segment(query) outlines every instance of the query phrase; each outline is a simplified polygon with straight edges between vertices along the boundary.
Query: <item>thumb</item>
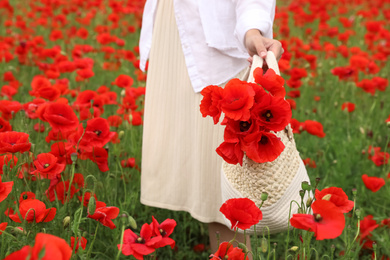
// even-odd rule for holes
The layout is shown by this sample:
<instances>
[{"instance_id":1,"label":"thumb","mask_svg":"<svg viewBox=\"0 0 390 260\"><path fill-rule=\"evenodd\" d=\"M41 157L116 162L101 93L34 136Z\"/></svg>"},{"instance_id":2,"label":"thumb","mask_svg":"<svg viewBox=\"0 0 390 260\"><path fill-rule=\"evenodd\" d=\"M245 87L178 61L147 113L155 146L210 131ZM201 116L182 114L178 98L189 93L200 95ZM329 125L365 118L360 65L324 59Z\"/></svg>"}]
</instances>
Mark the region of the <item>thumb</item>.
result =
<instances>
[{"instance_id":1,"label":"thumb","mask_svg":"<svg viewBox=\"0 0 390 260\"><path fill-rule=\"evenodd\" d=\"M266 58L267 54L267 50L263 42L264 41L257 41L255 45L256 51L258 56L259 55L262 59Z\"/></svg>"}]
</instances>

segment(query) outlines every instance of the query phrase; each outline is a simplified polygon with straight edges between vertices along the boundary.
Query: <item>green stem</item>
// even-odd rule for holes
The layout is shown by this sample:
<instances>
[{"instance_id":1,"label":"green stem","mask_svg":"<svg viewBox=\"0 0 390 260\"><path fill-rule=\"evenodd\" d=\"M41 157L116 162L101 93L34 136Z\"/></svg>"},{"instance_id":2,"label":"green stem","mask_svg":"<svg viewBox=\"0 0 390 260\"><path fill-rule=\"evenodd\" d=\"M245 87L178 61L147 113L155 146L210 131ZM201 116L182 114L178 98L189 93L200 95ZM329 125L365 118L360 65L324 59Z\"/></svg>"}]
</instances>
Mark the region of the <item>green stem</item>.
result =
<instances>
[{"instance_id":1,"label":"green stem","mask_svg":"<svg viewBox=\"0 0 390 260\"><path fill-rule=\"evenodd\" d=\"M99 225L99 223L97 223L96 227L95 232L92 243L91 244L87 253L87 254L86 258L89 259L90 254L91 254L94 243L96 239L98 229Z\"/></svg>"}]
</instances>

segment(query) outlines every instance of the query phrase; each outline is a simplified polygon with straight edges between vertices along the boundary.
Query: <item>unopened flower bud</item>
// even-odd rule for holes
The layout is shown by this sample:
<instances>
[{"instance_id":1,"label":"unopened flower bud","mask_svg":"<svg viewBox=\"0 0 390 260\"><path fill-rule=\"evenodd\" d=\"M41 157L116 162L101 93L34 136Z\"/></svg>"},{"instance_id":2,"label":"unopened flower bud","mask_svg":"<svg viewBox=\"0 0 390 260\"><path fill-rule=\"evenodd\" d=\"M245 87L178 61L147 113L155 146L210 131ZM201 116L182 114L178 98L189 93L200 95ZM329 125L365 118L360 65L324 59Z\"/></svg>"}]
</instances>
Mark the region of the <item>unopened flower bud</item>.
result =
<instances>
[{"instance_id":1,"label":"unopened flower bud","mask_svg":"<svg viewBox=\"0 0 390 260\"><path fill-rule=\"evenodd\" d=\"M355 197L357 194L357 189L355 188L352 189L352 193Z\"/></svg>"},{"instance_id":2,"label":"unopened flower bud","mask_svg":"<svg viewBox=\"0 0 390 260\"><path fill-rule=\"evenodd\" d=\"M261 199L262 201L266 201L268 198L268 193L266 192L262 192L261 195Z\"/></svg>"},{"instance_id":3,"label":"unopened flower bud","mask_svg":"<svg viewBox=\"0 0 390 260\"><path fill-rule=\"evenodd\" d=\"M306 206L309 207L311 206L313 199L310 197L309 197L306 202Z\"/></svg>"},{"instance_id":4,"label":"unopened flower bud","mask_svg":"<svg viewBox=\"0 0 390 260\"><path fill-rule=\"evenodd\" d=\"M298 214L304 214L304 210L300 207L298 209Z\"/></svg>"},{"instance_id":5,"label":"unopened flower bud","mask_svg":"<svg viewBox=\"0 0 390 260\"><path fill-rule=\"evenodd\" d=\"M268 251L268 242L266 238L264 236L261 240L261 250L264 254L265 253Z\"/></svg>"},{"instance_id":6,"label":"unopened flower bud","mask_svg":"<svg viewBox=\"0 0 390 260\"><path fill-rule=\"evenodd\" d=\"M361 213L359 209L357 209L356 208L355 213L358 218L360 218L360 215Z\"/></svg>"},{"instance_id":7,"label":"unopened flower bud","mask_svg":"<svg viewBox=\"0 0 390 260\"><path fill-rule=\"evenodd\" d=\"M88 207L88 213L91 215L93 215L96 209L96 202L94 197L92 195L89 200Z\"/></svg>"},{"instance_id":8,"label":"unopened flower bud","mask_svg":"<svg viewBox=\"0 0 390 260\"><path fill-rule=\"evenodd\" d=\"M137 224L135 220L132 216L128 216L128 220L131 227L131 228L136 229L137 229Z\"/></svg>"},{"instance_id":9,"label":"unopened flower bud","mask_svg":"<svg viewBox=\"0 0 390 260\"><path fill-rule=\"evenodd\" d=\"M70 218L71 220L70 216L66 216L63 220L63 227L64 229L68 227L70 222Z\"/></svg>"},{"instance_id":10,"label":"unopened flower bud","mask_svg":"<svg viewBox=\"0 0 390 260\"><path fill-rule=\"evenodd\" d=\"M23 228L19 227L14 227L16 228L13 228L11 232L15 234L20 234L21 235L25 234L25 230L24 232Z\"/></svg>"},{"instance_id":11,"label":"unopened flower bud","mask_svg":"<svg viewBox=\"0 0 390 260\"><path fill-rule=\"evenodd\" d=\"M292 247L288 250L295 252L300 248L298 246L294 246Z\"/></svg>"},{"instance_id":12,"label":"unopened flower bud","mask_svg":"<svg viewBox=\"0 0 390 260\"><path fill-rule=\"evenodd\" d=\"M377 248L377 243L375 241L372 243L372 247L375 252Z\"/></svg>"},{"instance_id":13,"label":"unopened flower bud","mask_svg":"<svg viewBox=\"0 0 390 260\"><path fill-rule=\"evenodd\" d=\"M248 251L247 247L244 243L240 243L239 242L238 247L242 249L244 253L247 253Z\"/></svg>"},{"instance_id":14,"label":"unopened flower bud","mask_svg":"<svg viewBox=\"0 0 390 260\"><path fill-rule=\"evenodd\" d=\"M390 127L390 122L389 120L386 124L389 129Z\"/></svg>"},{"instance_id":15,"label":"unopened flower bud","mask_svg":"<svg viewBox=\"0 0 390 260\"><path fill-rule=\"evenodd\" d=\"M123 98L126 94L126 91L123 89L120 94Z\"/></svg>"},{"instance_id":16,"label":"unopened flower bud","mask_svg":"<svg viewBox=\"0 0 390 260\"><path fill-rule=\"evenodd\" d=\"M120 139L123 137L124 133L124 132L122 129L120 132L119 130L118 137Z\"/></svg>"},{"instance_id":17,"label":"unopened flower bud","mask_svg":"<svg viewBox=\"0 0 390 260\"><path fill-rule=\"evenodd\" d=\"M76 162L78 157L77 154L78 153L71 153L71 159L74 164Z\"/></svg>"},{"instance_id":18,"label":"unopened flower bud","mask_svg":"<svg viewBox=\"0 0 390 260\"><path fill-rule=\"evenodd\" d=\"M299 193L302 199L304 197L305 193L305 191L304 190L300 190Z\"/></svg>"},{"instance_id":19,"label":"unopened flower bud","mask_svg":"<svg viewBox=\"0 0 390 260\"><path fill-rule=\"evenodd\" d=\"M83 122L82 120L82 125L84 129L84 131L87 126L87 122L85 119Z\"/></svg>"},{"instance_id":20,"label":"unopened flower bud","mask_svg":"<svg viewBox=\"0 0 390 260\"><path fill-rule=\"evenodd\" d=\"M305 191L311 190L309 189L311 188L309 183L307 181L303 181L301 185L302 189Z\"/></svg>"}]
</instances>

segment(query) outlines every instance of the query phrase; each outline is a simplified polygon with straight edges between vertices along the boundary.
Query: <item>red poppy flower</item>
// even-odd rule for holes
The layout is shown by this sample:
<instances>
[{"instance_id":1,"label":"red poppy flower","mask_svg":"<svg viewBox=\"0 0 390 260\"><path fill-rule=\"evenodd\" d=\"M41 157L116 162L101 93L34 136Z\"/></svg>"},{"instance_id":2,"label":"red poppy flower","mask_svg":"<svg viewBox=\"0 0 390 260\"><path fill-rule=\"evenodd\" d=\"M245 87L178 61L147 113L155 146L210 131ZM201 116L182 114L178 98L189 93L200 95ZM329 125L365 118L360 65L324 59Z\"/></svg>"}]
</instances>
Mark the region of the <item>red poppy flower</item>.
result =
<instances>
[{"instance_id":1,"label":"red poppy flower","mask_svg":"<svg viewBox=\"0 0 390 260\"><path fill-rule=\"evenodd\" d=\"M76 108L85 107L90 108L91 106L91 101L96 99L98 95L95 91L91 90L87 90L80 92L77 97L75 102L73 103L73 107L78 107Z\"/></svg>"},{"instance_id":2,"label":"red poppy flower","mask_svg":"<svg viewBox=\"0 0 390 260\"><path fill-rule=\"evenodd\" d=\"M263 69L261 68L256 68L253 73L254 78L256 83L260 84L261 86L274 96L279 96L284 98L286 94L286 92L283 86L284 84L284 80L281 76L277 75L273 69L268 69L264 75L263 73Z\"/></svg>"},{"instance_id":3,"label":"red poppy flower","mask_svg":"<svg viewBox=\"0 0 390 260\"><path fill-rule=\"evenodd\" d=\"M329 187L331 188L327 188L320 191L316 188L315 195L315 199L318 200L326 200L331 202L336 206L344 213L346 213L350 211L354 206L354 202L350 200L348 200L348 197L342 189L337 187Z\"/></svg>"},{"instance_id":4,"label":"red poppy flower","mask_svg":"<svg viewBox=\"0 0 390 260\"><path fill-rule=\"evenodd\" d=\"M86 208L88 206L90 198L91 198L91 192L87 191L89 192L85 192L84 197L83 204ZM83 196L78 196L78 198L80 201L81 202L83 198L81 197ZM96 194L94 194L93 196L97 202L97 199L98 201Z\"/></svg>"},{"instance_id":5,"label":"red poppy flower","mask_svg":"<svg viewBox=\"0 0 390 260\"><path fill-rule=\"evenodd\" d=\"M115 80L115 81L111 83L111 85L115 85L121 88L125 88L130 87L132 86L134 82L133 78L127 75L119 75Z\"/></svg>"},{"instance_id":6,"label":"red poppy flower","mask_svg":"<svg viewBox=\"0 0 390 260\"><path fill-rule=\"evenodd\" d=\"M321 138L325 137L326 135L323 130L323 127L321 123L316 121L311 120L307 120L302 124L302 128L308 132L309 134L317 136Z\"/></svg>"},{"instance_id":7,"label":"red poppy flower","mask_svg":"<svg viewBox=\"0 0 390 260\"><path fill-rule=\"evenodd\" d=\"M150 226L153 231L153 236L160 236L163 238L162 239L155 243L154 248L158 248L167 246L168 244L173 249L175 246L175 241L171 238L169 238L169 235L171 235L176 225L176 221L172 219L167 219L160 224L156 220L153 215L152 218L152 222Z\"/></svg>"},{"instance_id":8,"label":"red poppy flower","mask_svg":"<svg viewBox=\"0 0 390 260\"><path fill-rule=\"evenodd\" d=\"M269 94L264 94L260 102L254 105L253 109L251 111L251 115L254 120L256 120L259 126L264 127L268 130L273 131L280 131L284 129L290 122L292 113L289 103L281 97L274 97Z\"/></svg>"},{"instance_id":9,"label":"red poppy flower","mask_svg":"<svg viewBox=\"0 0 390 260\"><path fill-rule=\"evenodd\" d=\"M242 149L246 154L249 158L258 163L271 162L275 160L283 151L285 146L275 134L268 132L260 131L262 132L257 132L250 134L243 138L241 145Z\"/></svg>"},{"instance_id":10,"label":"red poppy flower","mask_svg":"<svg viewBox=\"0 0 390 260\"><path fill-rule=\"evenodd\" d=\"M105 172L109 170L108 163L108 154L107 150L103 148L96 147L91 151L82 153L80 157L81 159L85 159L87 158L96 163L99 168L100 171Z\"/></svg>"},{"instance_id":11,"label":"red poppy flower","mask_svg":"<svg viewBox=\"0 0 390 260\"><path fill-rule=\"evenodd\" d=\"M12 127L10 123L2 118L1 116L0 118L0 132L3 132L12 131Z\"/></svg>"},{"instance_id":12,"label":"red poppy flower","mask_svg":"<svg viewBox=\"0 0 390 260\"><path fill-rule=\"evenodd\" d=\"M155 244L163 238L160 236L153 237L153 231L149 224L145 223L142 227L139 236L135 234L132 230L128 229L125 230L123 239L122 250L122 254L127 255L125 256L131 255L135 257L136 259L140 260L144 259L143 256L151 254L155 251ZM119 250L122 244L117 244Z\"/></svg>"},{"instance_id":13,"label":"red poppy flower","mask_svg":"<svg viewBox=\"0 0 390 260\"><path fill-rule=\"evenodd\" d=\"M96 209L92 216L88 213L87 217L90 218L94 219L100 222L105 226L110 227L108 228L112 229L116 228L115 224L112 221L112 219L114 219L118 216L119 212L119 208L111 206L109 207L103 206L105 207L101 207L97 208Z\"/></svg>"},{"instance_id":14,"label":"red poppy flower","mask_svg":"<svg viewBox=\"0 0 390 260\"><path fill-rule=\"evenodd\" d=\"M121 162L121 166L124 168L132 168L137 167L135 162L135 158L133 157L131 158L127 158L129 159L123 160Z\"/></svg>"},{"instance_id":15,"label":"red poppy flower","mask_svg":"<svg viewBox=\"0 0 390 260\"><path fill-rule=\"evenodd\" d=\"M65 240L56 236L44 233L38 233L35 238L35 243L33 247L29 246L22 247L24 248L11 254L6 257L5 260L17 260L21 259L40 260L49 260L53 259L60 260L68 260L71 258L72 250Z\"/></svg>"},{"instance_id":16,"label":"red poppy flower","mask_svg":"<svg viewBox=\"0 0 390 260\"><path fill-rule=\"evenodd\" d=\"M290 121L291 127L293 131L294 135L296 133L300 134L303 130L303 123L300 122L296 119L292 118Z\"/></svg>"},{"instance_id":17,"label":"red poppy flower","mask_svg":"<svg viewBox=\"0 0 390 260\"><path fill-rule=\"evenodd\" d=\"M68 194L69 188L69 181L64 181L66 182L59 182L54 186L50 188L46 191L46 194L50 201L52 202L56 200L56 198L63 204L66 202L64 201L70 200L78 190L78 188L77 190L73 184L72 184L70 188L70 199Z\"/></svg>"},{"instance_id":18,"label":"red poppy flower","mask_svg":"<svg viewBox=\"0 0 390 260\"><path fill-rule=\"evenodd\" d=\"M359 235L360 239L364 239L371 236L372 235L371 232L376 229L379 225L376 220L373 219L373 215L366 215L360 222L360 233Z\"/></svg>"},{"instance_id":19,"label":"red poppy flower","mask_svg":"<svg viewBox=\"0 0 390 260\"><path fill-rule=\"evenodd\" d=\"M107 118L107 120L110 126L114 127L118 127L122 124L123 118L117 115L112 115Z\"/></svg>"},{"instance_id":20,"label":"red poppy flower","mask_svg":"<svg viewBox=\"0 0 390 260\"><path fill-rule=\"evenodd\" d=\"M75 252L76 254L80 246L83 250L85 250L87 243L87 239L83 237L82 236L80 240L79 237L74 238L76 237L71 236L70 244L73 251L73 248ZM74 248L74 246L76 246L75 249Z\"/></svg>"},{"instance_id":21,"label":"red poppy flower","mask_svg":"<svg viewBox=\"0 0 390 260\"><path fill-rule=\"evenodd\" d=\"M287 94L287 96L291 97L292 98L299 98L300 96L300 90L291 90L293 91L289 91Z\"/></svg>"},{"instance_id":22,"label":"red poppy flower","mask_svg":"<svg viewBox=\"0 0 390 260\"><path fill-rule=\"evenodd\" d=\"M200 110L202 114L203 117L209 116L213 117L214 123L215 124L219 123L219 119L221 114L221 110L220 103L222 99L223 94L223 90L221 87L214 85L209 85L201 91L203 98L200 105Z\"/></svg>"},{"instance_id":23,"label":"red poppy flower","mask_svg":"<svg viewBox=\"0 0 390 260\"><path fill-rule=\"evenodd\" d=\"M95 118L88 120L85 132L83 127L80 123L77 133L73 134L69 139L75 146L79 141L79 148L88 151L92 151L93 148L101 148L111 140L115 134L114 132L110 132L110 128L108 123L106 119L97 117L99 118ZM81 138L81 141L78 140Z\"/></svg>"},{"instance_id":24,"label":"red poppy flower","mask_svg":"<svg viewBox=\"0 0 390 260\"><path fill-rule=\"evenodd\" d=\"M2 230L3 232L6 228L8 224L7 222L2 222L4 223L0 223L0 235L2 234Z\"/></svg>"},{"instance_id":25,"label":"red poppy flower","mask_svg":"<svg viewBox=\"0 0 390 260\"><path fill-rule=\"evenodd\" d=\"M376 192L381 189L381 187L385 185L385 181L383 178L375 177L370 177L366 174L363 174L362 177L362 179L366 188L370 189L372 192Z\"/></svg>"},{"instance_id":26,"label":"red poppy flower","mask_svg":"<svg viewBox=\"0 0 390 260\"><path fill-rule=\"evenodd\" d=\"M0 132L0 154L7 153L16 153L18 152L23 153L30 150L31 146L31 144L28 140L29 136L27 133L11 131L9 132Z\"/></svg>"},{"instance_id":27,"label":"red poppy flower","mask_svg":"<svg viewBox=\"0 0 390 260\"><path fill-rule=\"evenodd\" d=\"M13 115L17 113L17 112L21 110L22 106L19 102L15 101L4 100L0 100L0 114L2 115L3 119L8 120L12 119Z\"/></svg>"},{"instance_id":28,"label":"red poppy flower","mask_svg":"<svg viewBox=\"0 0 390 260\"><path fill-rule=\"evenodd\" d=\"M240 144L237 138L237 142L226 142L226 141L220 144L220 145L216 150L216 151L227 163L231 164L235 164L240 163L241 166L242 164L244 154L241 148Z\"/></svg>"},{"instance_id":29,"label":"red poppy flower","mask_svg":"<svg viewBox=\"0 0 390 260\"><path fill-rule=\"evenodd\" d=\"M3 174L3 166L6 165L10 168L12 169L17 163L18 162L18 158L15 156L11 154L6 154L1 156L0 157L0 175Z\"/></svg>"},{"instance_id":30,"label":"red poppy flower","mask_svg":"<svg viewBox=\"0 0 390 260\"><path fill-rule=\"evenodd\" d=\"M305 158L307 159L303 159L304 165L307 166L307 165L311 168L315 168L317 167L316 163L313 159L309 158Z\"/></svg>"},{"instance_id":31,"label":"red poppy flower","mask_svg":"<svg viewBox=\"0 0 390 260\"><path fill-rule=\"evenodd\" d=\"M50 179L54 178L59 174L65 170L66 165L58 163L58 158L52 154L50 153L42 153L38 155L36 160L34 160L34 165L36 169L35 171L31 172L31 174L34 174L42 176L41 177Z\"/></svg>"},{"instance_id":32,"label":"red poppy flower","mask_svg":"<svg viewBox=\"0 0 390 260\"><path fill-rule=\"evenodd\" d=\"M214 254L210 255L210 260L230 259L241 260L245 260L249 259L247 255L245 258L245 254L242 249L235 247L230 243L228 242L222 242L219 246L218 250L217 250Z\"/></svg>"},{"instance_id":33,"label":"red poppy flower","mask_svg":"<svg viewBox=\"0 0 390 260\"><path fill-rule=\"evenodd\" d=\"M34 222L38 223L43 221L44 222L48 222L54 219L54 218L56 214L56 208L50 208L46 209L46 205L42 202L36 199L26 199L21 202L19 206L19 211L23 219L27 221L29 223ZM21 221L18 214L11 214L11 212L8 216L14 221L20 223L21 223Z\"/></svg>"},{"instance_id":34,"label":"red poppy flower","mask_svg":"<svg viewBox=\"0 0 390 260\"><path fill-rule=\"evenodd\" d=\"M1 174L0 177L0 201L1 203L4 199L5 200L12 190L12 189L14 183L13 181L9 182L2 182L1 178Z\"/></svg>"},{"instance_id":35,"label":"red poppy flower","mask_svg":"<svg viewBox=\"0 0 390 260\"><path fill-rule=\"evenodd\" d=\"M257 84L250 83L236 79L231 79L226 85L223 91L223 96L220 104L222 110L228 118L235 120L245 121L249 120L250 116L250 110L254 104L254 100L255 92L252 86Z\"/></svg>"},{"instance_id":36,"label":"red poppy flower","mask_svg":"<svg viewBox=\"0 0 390 260\"><path fill-rule=\"evenodd\" d=\"M78 119L72 108L67 104L61 103L55 102L57 103L47 103L38 107L37 114L41 120L46 121L50 124L54 131L59 131L64 132L72 130L76 128L79 123Z\"/></svg>"},{"instance_id":37,"label":"red poppy flower","mask_svg":"<svg viewBox=\"0 0 390 260\"><path fill-rule=\"evenodd\" d=\"M221 207L220 210L224 215L231 223L231 229L235 229L238 228L243 230L247 229L256 224L262 219L262 213L260 209L256 205L253 201L247 198L235 198L227 200Z\"/></svg>"},{"instance_id":38,"label":"red poppy flower","mask_svg":"<svg viewBox=\"0 0 390 260\"><path fill-rule=\"evenodd\" d=\"M343 213L332 202L325 200L315 200L312 205L313 215L307 214L294 214L290 221L291 225L296 228L306 230L314 233L317 240L330 239L336 238L342 234L345 224L345 218Z\"/></svg>"},{"instance_id":39,"label":"red poppy flower","mask_svg":"<svg viewBox=\"0 0 390 260\"><path fill-rule=\"evenodd\" d=\"M341 109L343 110L347 109L348 112L353 112L355 109L355 104L350 102L346 102L342 104Z\"/></svg>"}]
</instances>

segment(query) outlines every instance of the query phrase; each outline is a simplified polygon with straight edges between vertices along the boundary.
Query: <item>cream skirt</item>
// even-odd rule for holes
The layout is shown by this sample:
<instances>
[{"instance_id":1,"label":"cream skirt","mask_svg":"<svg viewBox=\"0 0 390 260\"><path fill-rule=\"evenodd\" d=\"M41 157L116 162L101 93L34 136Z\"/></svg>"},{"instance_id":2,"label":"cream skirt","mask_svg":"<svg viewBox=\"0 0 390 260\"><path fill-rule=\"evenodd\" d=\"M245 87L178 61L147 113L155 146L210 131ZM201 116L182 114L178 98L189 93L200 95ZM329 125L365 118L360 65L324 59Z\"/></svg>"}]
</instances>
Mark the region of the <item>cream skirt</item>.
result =
<instances>
[{"instance_id":1,"label":"cream skirt","mask_svg":"<svg viewBox=\"0 0 390 260\"><path fill-rule=\"evenodd\" d=\"M193 91L187 70L175 18L172 0L164 0L159 2L155 23L146 88L143 139L141 185L141 203L150 206L174 210L181 210L189 212L195 219L207 223L214 222L225 223L219 209L222 204L220 185L222 159L217 154L215 150L223 140L223 127L213 124L212 118L202 118L199 107L202 95Z\"/></svg>"}]
</instances>

